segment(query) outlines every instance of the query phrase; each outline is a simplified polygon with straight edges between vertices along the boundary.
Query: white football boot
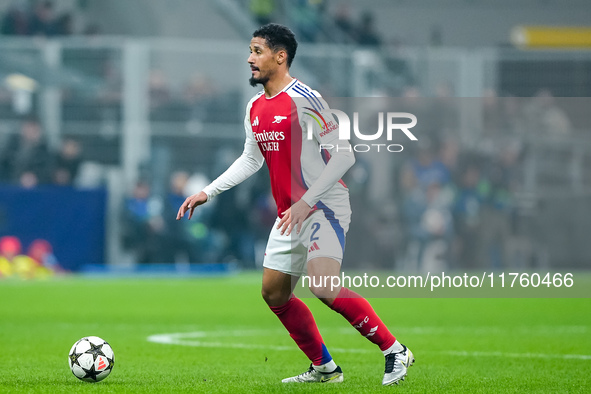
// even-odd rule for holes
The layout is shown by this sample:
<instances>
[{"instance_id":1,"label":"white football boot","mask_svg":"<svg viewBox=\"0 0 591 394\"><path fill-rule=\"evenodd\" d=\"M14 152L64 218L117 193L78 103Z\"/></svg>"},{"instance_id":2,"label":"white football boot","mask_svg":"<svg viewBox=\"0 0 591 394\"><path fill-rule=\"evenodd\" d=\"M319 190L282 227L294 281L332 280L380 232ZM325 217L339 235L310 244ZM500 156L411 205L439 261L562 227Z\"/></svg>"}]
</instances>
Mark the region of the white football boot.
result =
<instances>
[{"instance_id":1,"label":"white football boot","mask_svg":"<svg viewBox=\"0 0 591 394\"><path fill-rule=\"evenodd\" d=\"M305 372L296 376L288 378L282 380L283 383L338 383L343 382L343 373L340 367L337 367L334 371L325 373L321 372L315 370L312 364L311 364L308 370Z\"/></svg>"},{"instance_id":2,"label":"white football boot","mask_svg":"<svg viewBox=\"0 0 591 394\"><path fill-rule=\"evenodd\" d=\"M405 346L403 345L403 350L399 352L389 354L385 356L385 371L382 383L384 386L395 384L404 379L407 373L407 370L415 361L413 353Z\"/></svg>"}]
</instances>

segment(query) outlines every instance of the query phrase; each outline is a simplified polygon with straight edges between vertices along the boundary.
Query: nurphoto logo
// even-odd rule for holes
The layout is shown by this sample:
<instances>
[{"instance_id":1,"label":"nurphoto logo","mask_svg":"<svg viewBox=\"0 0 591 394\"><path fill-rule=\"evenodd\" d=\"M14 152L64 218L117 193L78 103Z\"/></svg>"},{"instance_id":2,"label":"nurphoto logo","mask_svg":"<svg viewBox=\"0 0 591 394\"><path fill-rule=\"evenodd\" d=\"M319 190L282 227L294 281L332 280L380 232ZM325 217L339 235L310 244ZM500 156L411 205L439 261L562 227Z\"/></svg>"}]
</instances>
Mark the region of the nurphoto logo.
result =
<instances>
[{"instance_id":1,"label":"nurphoto logo","mask_svg":"<svg viewBox=\"0 0 591 394\"><path fill-rule=\"evenodd\" d=\"M371 141L374 143L367 143L353 144L349 146L342 146L330 144L320 144L319 150L325 149L330 150L334 149L341 150L345 149L349 151L362 152L367 152L374 151L379 152L383 150L394 153L398 152L402 152L404 148L402 144L391 143L395 134L401 132L411 141L418 141L417 137L409 130L417 125L417 119L415 115L405 112L378 112L378 130L373 133L365 133L360 131L359 120L359 112L353 112L353 133L357 139L364 141ZM320 112L312 108L306 107L309 112L303 112L308 115L307 122L307 137L310 141L313 137L313 130L315 121L321 129L320 135L321 137L338 129L339 140L350 140L352 135L351 130L351 122L349 117L344 111L333 109L325 109ZM385 128L385 142L379 143L384 140L383 136Z\"/></svg>"}]
</instances>

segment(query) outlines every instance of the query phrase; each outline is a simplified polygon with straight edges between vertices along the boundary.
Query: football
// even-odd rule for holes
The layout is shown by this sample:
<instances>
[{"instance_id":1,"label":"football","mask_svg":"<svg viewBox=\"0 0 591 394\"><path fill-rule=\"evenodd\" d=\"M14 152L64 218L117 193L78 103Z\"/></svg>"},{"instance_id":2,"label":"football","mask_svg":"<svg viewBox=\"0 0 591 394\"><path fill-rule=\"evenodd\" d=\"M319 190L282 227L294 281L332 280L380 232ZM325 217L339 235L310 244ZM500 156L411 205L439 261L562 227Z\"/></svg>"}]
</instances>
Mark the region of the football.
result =
<instances>
[{"instance_id":1,"label":"football","mask_svg":"<svg viewBox=\"0 0 591 394\"><path fill-rule=\"evenodd\" d=\"M98 382L106 378L112 371L114 364L114 353L109 343L98 337L94 336L88 336L77 341L72 347L69 353L69 357L68 361L71 370L74 375L81 380L88 382Z\"/></svg>"}]
</instances>

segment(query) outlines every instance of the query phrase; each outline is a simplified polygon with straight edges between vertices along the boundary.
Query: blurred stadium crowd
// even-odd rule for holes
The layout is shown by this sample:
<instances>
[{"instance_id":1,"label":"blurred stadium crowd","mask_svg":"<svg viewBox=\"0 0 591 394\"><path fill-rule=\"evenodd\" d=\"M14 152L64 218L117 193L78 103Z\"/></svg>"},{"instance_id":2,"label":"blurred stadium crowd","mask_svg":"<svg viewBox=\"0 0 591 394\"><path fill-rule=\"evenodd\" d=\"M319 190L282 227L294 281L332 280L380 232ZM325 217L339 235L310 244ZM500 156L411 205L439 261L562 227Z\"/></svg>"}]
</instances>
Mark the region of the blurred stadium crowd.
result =
<instances>
[{"instance_id":1,"label":"blurred stadium crowd","mask_svg":"<svg viewBox=\"0 0 591 394\"><path fill-rule=\"evenodd\" d=\"M585 143L590 123L584 106L571 105L552 94L554 79L541 77L527 86L528 95L520 94L525 88L510 81L482 91L476 101L479 129L467 134L464 121L466 100L458 98L453 85L442 81L427 87L418 71L412 69L412 57L389 56L380 32L375 30L373 9L355 14L346 3L329 10L326 1L235 0L257 24L276 21L291 24L304 44L336 43L352 50L374 50L385 61L387 78L378 77L383 71L367 74L365 79L382 88L365 92L398 97L397 107L417 115L419 142L398 155L386 159L387 174L376 172L376 163L360 152L355 166L344 178L352 193L353 217L346 258L348 266L409 270L526 268L554 264L548 251L552 244L547 226L565 210L566 194L574 190L583 193L591 182ZM132 184L123 185L116 201L106 214L116 218L120 260L132 263L235 262L248 269L260 265L268 233L276 212L264 169L239 187L224 193L198 210L192 221L175 221L176 211L186 196L195 192L224 170L240 153L243 141L241 127L245 102L250 92L244 93L241 76L232 76L229 86L213 79L211 72L196 68L183 73L149 58L145 86L150 157L140 164ZM76 11L56 13L51 1L17 1L5 10L0 30L4 36L60 36L88 34L82 42L63 41L59 73L59 103L44 106L41 92L33 93L35 100L27 105L18 104L16 90L7 83L0 87L0 115L5 122L0 133L0 187L16 187L24 189L110 187L106 172L123 168L125 105L125 52L115 44L100 44L101 29L94 23L73 28ZM0 239L0 276L31 276L15 259L25 248L4 227L0 216L0 236L8 237L8 250ZM302 69L320 78L319 89L328 98L341 92L343 82L322 79L327 70L323 59L306 50L301 56ZM50 245L45 245L47 258L28 253L35 266L60 271ZM61 128L55 130L45 124L48 108L58 108ZM22 68L43 85L43 78L30 63ZM0 59L0 76L14 70L14 64ZM345 58L347 82L354 80L352 60ZM542 199L546 195L558 196L560 210ZM580 75L588 77L588 61L581 61ZM8 51L5 59L19 59L20 54ZM441 40L434 31L431 44L437 47ZM546 204L545 216L536 214L542 203Z\"/></svg>"},{"instance_id":2,"label":"blurred stadium crowd","mask_svg":"<svg viewBox=\"0 0 591 394\"><path fill-rule=\"evenodd\" d=\"M94 34L98 33L98 29L97 25L91 23L80 28L77 27L76 12L77 8L73 7L63 10L56 9L54 2L47 0L34 1L22 0L13 0L7 8L1 20L0 33L6 36L39 36L44 37L67 36L77 33L88 34Z\"/></svg>"},{"instance_id":3,"label":"blurred stadium crowd","mask_svg":"<svg viewBox=\"0 0 591 394\"><path fill-rule=\"evenodd\" d=\"M373 11L366 10L354 17L350 6L342 4L333 12L328 12L328 1L321 0L239 0L240 5L249 11L254 20L260 25L274 21L289 24L297 34L301 42L340 42L352 44L375 46L380 44L383 40L375 28ZM70 6L60 9L55 6L54 1L48 0L31 1L27 0L12 0L1 18L0 33L7 36L39 36L50 37L77 34L93 35L102 31L98 24L92 22L84 23L80 21L80 9L84 8L88 1L68 1Z\"/></svg>"},{"instance_id":4,"label":"blurred stadium crowd","mask_svg":"<svg viewBox=\"0 0 591 394\"><path fill-rule=\"evenodd\" d=\"M350 6L345 3L339 5L335 12L329 12L327 0L296 0L292 1L276 0L245 0L244 4L249 10L258 24L262 25L267 23L280 21L292 27L301 42L336 42L361 45L362 46L375 46L381 44L382 40L381 35L375 30L374 15L368 8L355 17Z\"/></svg>"},{"instance_id":5,"label":"blurred stadium crowd","mask_svg":"<svg viewBox=\"0 0 591 394\"><path fill-rule=\"evenodd\" d=\"M22 119L19 132L5 137L2 141L2 146L0 156L0 182L17 185L26 188L32 188L37 186L50 184L70 187L77 176L82 158L80 145L75 139L64 139L57 150L50 149L38 119L32 116Z\"/></svg>"}]
</instances>

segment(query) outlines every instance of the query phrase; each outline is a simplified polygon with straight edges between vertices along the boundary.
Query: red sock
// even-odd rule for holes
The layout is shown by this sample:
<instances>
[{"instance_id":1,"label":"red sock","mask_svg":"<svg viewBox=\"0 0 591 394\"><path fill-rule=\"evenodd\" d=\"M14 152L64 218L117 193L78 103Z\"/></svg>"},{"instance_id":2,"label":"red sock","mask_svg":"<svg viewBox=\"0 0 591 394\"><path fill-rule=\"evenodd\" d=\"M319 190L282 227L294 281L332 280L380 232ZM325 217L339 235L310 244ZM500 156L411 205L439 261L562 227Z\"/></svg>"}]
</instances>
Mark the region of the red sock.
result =
<instances>
[{"instance_id":1,"label":"red sock","mask_svg":"<svg viewBox=\"0 0 591 394\"><path fill-rule=\"evenodd\" d=\"M387 349L393 345L396 340L378 316L368 301L355 292L343 287L340 291L337 297L331 306L333 310L339 313L344 317L364 336L373 343L379 346L382 351Z\"/></svg>"},{"instance_id":2,"label":"red sock","mask_svg":"<svg viewBox=\"0 0 591 394\"><path fill-rule=\"evenodd\" d=\"M270 308L278 317L298 346L315 365L321 365L333 360L324 344L312 314L307 305L294 295L286 304L276 307L271 306Z\"/></svg>"}]
</instances>

